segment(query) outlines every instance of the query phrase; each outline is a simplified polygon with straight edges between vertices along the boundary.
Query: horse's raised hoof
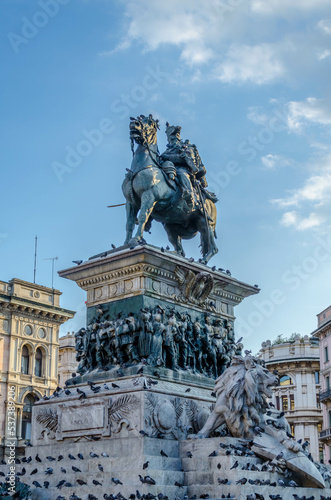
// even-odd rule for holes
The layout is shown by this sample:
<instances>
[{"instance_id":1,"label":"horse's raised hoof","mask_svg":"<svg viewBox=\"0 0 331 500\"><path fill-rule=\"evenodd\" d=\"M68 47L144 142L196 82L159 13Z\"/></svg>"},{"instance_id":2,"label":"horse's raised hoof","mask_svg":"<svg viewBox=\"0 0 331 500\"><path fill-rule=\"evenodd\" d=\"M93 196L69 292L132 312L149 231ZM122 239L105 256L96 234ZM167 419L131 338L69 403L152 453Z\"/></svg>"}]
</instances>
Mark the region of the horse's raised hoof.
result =
<instances>
[{"instance_id":1,"label":"horse's raised hoof","mask_svg":"<svg viewBox=\"0 0 331 500\"><path fill-rule=\"evenodd\" d=\"M132 238L128 241L127 245L131 247L129 248L136 247L139 243L139 239L137 238Z\"/></svg>"}]
</instances>

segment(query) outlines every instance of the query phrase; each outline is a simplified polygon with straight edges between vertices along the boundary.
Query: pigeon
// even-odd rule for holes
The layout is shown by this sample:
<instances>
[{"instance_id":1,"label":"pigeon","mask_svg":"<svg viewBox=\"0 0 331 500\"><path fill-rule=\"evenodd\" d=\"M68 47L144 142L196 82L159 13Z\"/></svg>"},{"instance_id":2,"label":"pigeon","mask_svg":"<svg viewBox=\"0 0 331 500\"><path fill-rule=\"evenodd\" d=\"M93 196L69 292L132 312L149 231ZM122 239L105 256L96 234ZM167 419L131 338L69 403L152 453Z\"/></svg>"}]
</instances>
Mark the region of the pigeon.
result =
<instances>
[{"instance_id":1,"label":"pigeon","mask_svg":"<svg viewBox=\"0 0 331 500\"><path fill-rule=\"evenodd\" d=\"M95 486L99 485L102 486L102 484L98 481L93 479L93 481L92 481Z\"/></svg>"},{"instance_id":2,"label":"pigeon","mask_svg":"<svg viewBox=\"0 0 331 500\"><path fill-rule=\"evenodd\" d=\"M104 387L106 390L110 390L109 386L105 383L104 382Z\"/></svg>"},{"instance_id":3,"label":"pigeon","mask_svg":"<svg viewBox=\"0 0 331 500\"><path fill-rule=\"evenodd\" d=\"M193 456L192 452L188 451L186 454L188 458L192 458Z\"/></svg>"},{"instance_id":4,"label":"pigeon","mask_svg":"<svg viewBox=\"0 0 331 500\"><path fill-rule=\"evenodd\" d=\"M150 461L146 461L143 465L143 469L144 469L148 468L149 462Z\"/></svg>"},{"instance_id":5,"label":"pigeon","mask_svg":"<svg viewBox=\"0 0 331 500\"><path fill-rule=\"evenodd\" d=\"M218 469L221 469L221 463L218 463L217 466Z\"/></svg>"},{"instance_id":6,"label":"pigeon","mask_svg":"<svg viewBox=\"0 0 331 500\"><path fill-rule=\"evenodd\" d=\"M187 388L185 391L185 393L187 393L191 391L191 388Z\"/></svg>"},{"instance_id":7,"label":"pigeon","mask_svg":"<svg viewBox=\"0 0 331 500\"><path fill-rule=\"evenodd\" d=\"M36 488L42 488L42 487L38 481L33 481L32 485L33 484Z\"/></svg>"},{"instance_id":8,"label":"pigeon","mask_svg":"<svg viewBox=\"0 0 331 500\"><path fill-rule=\"evenodd\" d=\"M35 458L36 460L37 461L41 463L42 461L39 456L38 453Z\"/></svg>"},{"instance_id":9,"label":"pigeon","mask_svg":"<svg viewBox=\"0 0 331 500\"><path fill-rule=\"evenodd\" d=\"M84 480L80 479L77 479L77 483L81 486L83 485L87 485L87 484Z\"/></svg>"},{"instance_id":10,"label":"pigeon","mask_svg":"<svg viewBox=\"0 0 331 500\"><path fill-rule=\"evenodd\" d=\"M116 249L116 246L112 243L111 245L112 249Z\"/></svg>"},{"instance_id":11,"label":"pigeon","mask_svg":"<svg viewBox=\"0 0 331 500\"><path fill-rule=\"evenodd\" d=\"M180 484L180 483L176 481L174 484L176 486L182 488L183 486L183 484Z\"/></svg>"},{"instance_id":12,"label":"pigeon","mask_svg":"<svg viewBox=\"0 0 331 500\"><path fill-rule=\"evenodd\" d=\"M212 392L211 395L212 397L216 397L216 393L214 392Z\"/></svg>"},{"instance_id":13,"label":"pigeon","mask_svg":"<svg viewBox=\"0 0 331 500\"><path fill-rule=\"evenodd\" d=\"M77 453L79 454L77 455L79 459L83 460L84 458L82 454L81 453Z\"/></svg>"},{"instance_id":14,"label":"pigeon","mask_svg":"<svg viewBox=\"0 0 331 500\"><path fill-rule=\"evenodd\" d=\"M72 466L72 470L75 472L82 472L80 469L74 466Z\"/></svg>"},{"instance_id":15,"label":"pigeon","mask_svg":"<svg viewBox=\"0 0 331 500\"><path fill-rule=\"evenodd\" d=\"M55 499L58 500L66 500L64 496L61 495L57 495L59 496Z\"/></svg>"},{"instance_id":16,"label":"pigeon","mask_svg":"<svg viewBox=\"0 0 331 500\"><path fill-rule=\"evenodd\" d=\"M76 261L71 261L74 263L78 265L81 265L83 262L83 260L74 260Z\"/></svg>"},{"instance_id":17,"label":"pigeon","mask_svg":"<svg viewBox=\"0 0 331 500\"><path fill-rule=\"evenodd\" d=\"M231 468L230 469L230 470L235 469L238 467L239 463L240 462L236 461L235 462Z\"/></svg>"},{"instance_id":18,"label":"pigeon","mask_svg":"<svg viewBox=\"0 0 331 500\"><path fill-rule=\"evenodd\" d=\"M48 489L48 487L50 483L47 481L46 480L43 484L44 488Z\"/></svg>"},{"instance_id":19,"label":"pigeon","mask_svg":"<svg viewBox=\"0 0 331 500\"><path fill-rule=\"evenodd\" d=\"M113 383L111 384L113 388L120 388L120 386L116 385L118 384Z\"/></svg>"},{"instance_id":20,"label":"pigeon","mask_svg":"<svg viewBox=\"0 0 331 500\"><path fill-rule=\"evenodd\" d=\"M29 474L32 475L33 475L37 473L38 471L38 469L36 468Z\"/></svg>"},{"instance_id":21,"label":"pigeon","mask_svg":"<svg viewBox=\"0 0 331 500\"><path fill-rule=\"evenodd\" d=\"M80 496L79 498L74 492L71 496L70 494L69 500L81 500Z\"/></svg>"},{"instance_id":22,"label":"pigeon","mask_svg":"<svg viewBox=\"0 0 331 500\"><path fill-rule=\"evenodd\" d=\"M148 433L143 430L141 430L138 432L144 436L149 437Z\"/></svg>"},{"instance_id":23,"label":"pigeon","mask_svg":"<svg viewBox=\"0 0 331 500\"><path fill-rule=\"evenodd\" d=\"M45 472L45 475L49 475L53 474L53 468L49 467L48 467Z\"/></svg>"},{"instance_id":24,"label":"pigeon","mask_svg":"<svg viewBox=\"0 0 331 500\"><path fill-rule=\"evenodd\" d=\"M62 473L66 473L67 472L65 468L61 467L60 469Z\"/></svg>"},{"instance_id":25,"label":"pigeon","mask_svg":"<svg viewBox=\"0 0 331 500\"><path fill-rule=\"evenodd\" d=\"M168 456L162 449L160 452L160 455L164 457L168 457Z\"/></svg>"},{"instance_id":26,"label":"pigeon","mask_svg":"<svg viewBox=\"0 0 331 500\"><path fill-rule=\"evenodd\" d=\"M102 451L101 456L105 457L109 457L109 455L107 453L103 452Z\"/></svg>"},{"instance_id":27,"label":"pigeon","mask_svg":"<svg viewBox=\"0 0 331 500\"><path fill-rule=\"evenodd\" d=\"M58 461L62 461L60 460L64 459L63 455L59 455L58 457Z\"/></svg>"},{"instance_id":28,"label":"pigeon","mask_svg":"<svg viewBox=\"0 0 331 500\"><path fill-rule=\"evenodd\" d=\"M137 374L142 374L143 372L143 365L142 368L141 366L137 372Z\"/></svg>"},{"instance_id":29,"label":"pigeon","mask_svg":"<svg viewBox=\"0 0 331 500\"><path fill-rule=\"evenodd\" d=\"M144 482L147 484L154 485L156 484L156 481L152 478L149 476L145 476L144 478Z\"/></svg>"},{"instance_id":30,"label":"pigeon","mask_svg":"<svg viewBox=\"0 0 331 500\"><path fill-rule=\"evenodd\" d=\"M56 458L49 456L45 457L50 461L55 461L56 459Z\"/></svg>"},{"instance_id":31,"label":"pigeon","mask_svg":"<svg viewBox=\"0 0 331 500\"><path fill-rule=\"evenodd\" d=\"M288 484L290 486L296 488L294 487L298 487L298 485L294 480L290 480Z\"/></svg>"},{"instance_id":32,"label":"pigeon","mask_svg":"<svg viewBox=\"0 0 331 500\"><path fill-rule=\"evenodd\" d=\"M104 472L104 470L101 464L98 464L98 469L102 472Z\"/></svg>"},{"instance_id":33,"label":"pigeon","mask_svg":"<svg viewBox=\"0 0 331 500\"><path fill-rule=\"evenodd\" d=\"M93 494L89 493L87 497L87 500L98 500L97 497L96 498Z\"/></svg>"},{"instance_id":34,"label":"pigeon","mask_svg":"<svg viewBox=\"0 0 331 500\"><path fill-rule=\"evenodd\" d=\"M100 456L94 453L95 452L90 452L90 454L89 454L91 458L97 458Z\"/></svg>"},{"instance_id":35,"label":"pigeon","mask_svg":"<svg viewBox=\"0 0 331 500\"><path fill-rule=\"evenodd\" d=\"M236 480L236 484L240 484L242 485L246 484L247 480L247 478L243 478L239 479L237 482Z\"/></svg>"},{"instance_id":36,"label":"pigeon","mask_svg":"<svg viewBox=\"0 0 331 500\"><path fill-rule=\"evenodd\" d=\"M213 452L209 454L209 457L213 457L217 456L217 451L214 450Z\"/></svg>"},{"instance_id":37,"label":"pigeon","mask_svg":"<svg viewBox=\"0 0 331 500\"><path fill-rule=\"evenodd\" d=\"M72 394L70 390L69 389L65 389L64 393L67 395L71 395Z\"/></svg>"},{"instance_id":38,"label":"pigeon","mask_svg":"<svg viewBox=\"0 0 331 500\"><path fill-rule=\"evenodd\" d=\"M76 460L76 458L71 454L68 455L69 459L74 460Z\"/></svg>"},{"instance_id":39,"label":"pigeon","mask_svg":"<svg viewBox=\"0 0 331 500\"><path fill-rule=\"evenodd\" d=\"M61 480L56 486L56 488L61 489L61 488L65 483L66 481L65 480Z\"/></svg>"},{"instance_id":40,"label":"pigeon","mask_svg":"<svg viewBox=\"0 0 331 500\"><path fill-rule=\"evenodd\" d=\"M117 478L112 478L111 481L116 485L123 485L123 483Z\"/></svg>"}]
</instances>

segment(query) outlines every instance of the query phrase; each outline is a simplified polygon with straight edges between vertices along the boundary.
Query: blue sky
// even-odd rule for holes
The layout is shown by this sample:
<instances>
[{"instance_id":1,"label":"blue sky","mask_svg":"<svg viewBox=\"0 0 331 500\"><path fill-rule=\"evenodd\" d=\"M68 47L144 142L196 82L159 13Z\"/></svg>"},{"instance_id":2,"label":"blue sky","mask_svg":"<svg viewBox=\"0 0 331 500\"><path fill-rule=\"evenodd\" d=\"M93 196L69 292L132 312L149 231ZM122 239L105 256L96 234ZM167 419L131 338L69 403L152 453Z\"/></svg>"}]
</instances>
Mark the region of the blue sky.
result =
<instances>
[{"instance_id":1,"label":"blue sky","mask_svg":"<svg viewBox=\"0 0 331 500\"><path fill-rule=\"evenodd\" d=\"M316 315L330 304L331 228L331 97L330 76L331 48L331 5L329 0L199 0L167 1L127 0L2 0L0 21L2 73L1 82L1 144L2 218L0 226L0 279L33 279L34 236L39 237L37 283L51 286L51 261L43 259L58 256L56 270L71 266L72 260L85 258L124 242L125 213L123 208L107 209L107 205L123 202L121 182L131 160L127 117L151 113L160 119L159 145L161 152L165 147L165 122L182 125L182 137L196 143L206 167L210 189L219 195L217 227L219 252L209 264L231 270L236 278L261 287L260 295L245 300L237 309L237 335L244 336L245 346L256 351L264 340L297 332L307 335L316 327ZM63 326L62 333L79 328L84 323L85 294L73 283L56 277L54 285L63 291L62 306L78 311L75 319ZM168 244L162 227L154 222L153 233L146 238L152 244ZM184 243L188 256L199 257L197 239Z\"/></svg>"}]
</instances>

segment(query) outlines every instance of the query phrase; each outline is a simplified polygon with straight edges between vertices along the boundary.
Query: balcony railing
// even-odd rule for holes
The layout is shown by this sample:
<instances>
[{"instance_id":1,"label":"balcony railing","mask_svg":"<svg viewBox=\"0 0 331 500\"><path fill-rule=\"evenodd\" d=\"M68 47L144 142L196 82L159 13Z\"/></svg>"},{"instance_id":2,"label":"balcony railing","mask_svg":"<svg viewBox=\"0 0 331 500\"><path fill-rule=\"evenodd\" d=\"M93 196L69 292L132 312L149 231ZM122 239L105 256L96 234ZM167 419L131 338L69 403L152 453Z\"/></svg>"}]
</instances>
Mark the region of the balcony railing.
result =
<instances>
[{"instance_id":1,"label":"balcony railing","mask_svg":"<svg viewBox=\"0 0 331 500\"><path fill-rule=\"evenodd\" d=\"M324 400L331 398L331 388L329 388L325 390L320 392L319 395L319 400L322 402Z\"/></svg>"},{"instance_id":2,"label":"balcony railing","mask_svg":"<svg viewBox=\"0 0 331 500\"><path fill-rule=\"evenodd\" d=\"M331 436L331 428L329 428L322 430L319 434L319 438L321 439L326 438L330 436Z\"/></svg>"}]
</instances>

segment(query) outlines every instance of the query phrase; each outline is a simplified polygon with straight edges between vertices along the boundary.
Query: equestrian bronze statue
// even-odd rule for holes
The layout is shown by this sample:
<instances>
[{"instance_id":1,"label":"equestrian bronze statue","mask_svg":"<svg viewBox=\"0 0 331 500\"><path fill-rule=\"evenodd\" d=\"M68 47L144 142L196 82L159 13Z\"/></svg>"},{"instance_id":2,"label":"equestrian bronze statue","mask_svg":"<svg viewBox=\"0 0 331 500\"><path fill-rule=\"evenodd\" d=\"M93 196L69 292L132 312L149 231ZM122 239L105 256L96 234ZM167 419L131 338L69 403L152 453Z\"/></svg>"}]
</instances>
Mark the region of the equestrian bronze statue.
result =
<instances>
[{"instance_id":1,"label":"equestrian bronze statue","mask_svg":"<svg viewBox=\"0 0 331 500\"><path fill-rule=\"evenodd\" d=\"M126 202L127 221L125 245L137 245L143 238L143 232L150 230L153 219L162 223L167 233L169 240L178 254L185 256L182 244L182 239L190 239L200 232L201 244L202 262L206 264L218 251L215 241L216 235L215 231L217 212L215 204L217 200L216 196L208 191L205 176L206 170L202 162L196 146L180 139L180 127L167 125L166 132L168 140L166 151L160 156L158 149L157 142L158 121L151 116L140 115L139 117L130 119L130 134L133 156L130 171L128 168L122 187ZM136 220L139 225L133 238ZM137 148L133 150L136 142Z\"/></svg>"}]
</instances>

